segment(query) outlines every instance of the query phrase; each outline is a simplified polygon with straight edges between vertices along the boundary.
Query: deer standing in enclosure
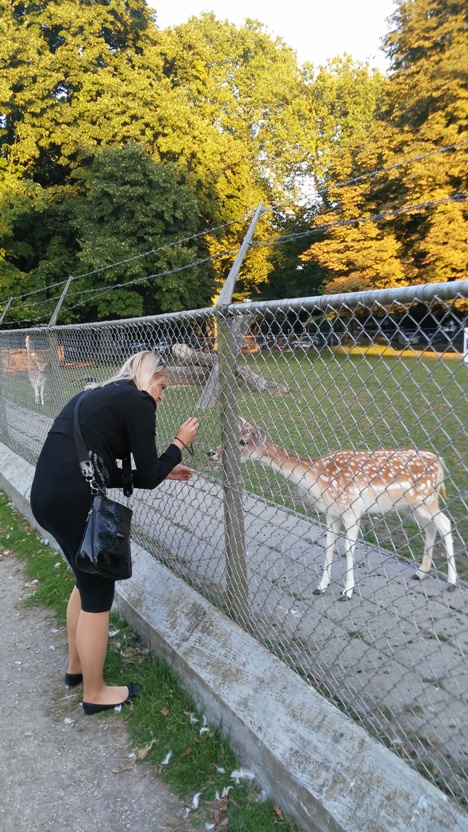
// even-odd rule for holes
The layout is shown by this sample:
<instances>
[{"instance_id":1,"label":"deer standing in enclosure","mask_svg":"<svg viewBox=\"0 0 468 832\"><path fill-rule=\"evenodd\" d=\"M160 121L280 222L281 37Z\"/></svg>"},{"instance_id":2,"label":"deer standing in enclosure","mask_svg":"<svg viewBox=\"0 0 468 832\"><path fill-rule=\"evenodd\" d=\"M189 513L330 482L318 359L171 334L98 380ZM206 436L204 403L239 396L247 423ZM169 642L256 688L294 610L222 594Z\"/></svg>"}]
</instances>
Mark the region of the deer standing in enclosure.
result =
<instances>
[{"instance_id":1,"label":"deer standing in enclosure","mask_svg":"<svg viewBox=\"0 0 468 832\"><path fill-rule=\"evenodd\" d=\"M33 389L35 398L35 403L44 406L44 390L46 377L45 372L49 362L48 356L45 360L40 360L39 355L30 349L30 338L27 334L25 340L27 355L27 367L28 377Z\"/></svg>"},{"instance_id":2,"label":"deer standing in enclosure","mask_svg":"<svg viewBox=\"0 0 468 832\"><path fill-rule=\"evenodd\" d=\"M457 579L450 519L439 510L438 497L446 497L443 483L444 471L442 461L431 452L412 450L340 451L315 459L303 458L290 453L272 442L261 429L239 419L239 440L241 459L245 462L250 460L272 468L294 483L307 503L326 516L327 527L325 564L321 580L314 594L322 594L330 584L332 562L337 537L342 525L345 533L345 551L347 562L345 587L342 593L342 600L351 599L354 587L354 553L362 517L366 515L385 515L392 512L411 514L426 534L424 555L421 564L413 578L423 579L431 569L433 549L437 530L442 537L446 551L448 567L448 583L453 590ZM211 459L217 461L222 458L222 446L210 452Z\"/></svg>"}]
</instances>

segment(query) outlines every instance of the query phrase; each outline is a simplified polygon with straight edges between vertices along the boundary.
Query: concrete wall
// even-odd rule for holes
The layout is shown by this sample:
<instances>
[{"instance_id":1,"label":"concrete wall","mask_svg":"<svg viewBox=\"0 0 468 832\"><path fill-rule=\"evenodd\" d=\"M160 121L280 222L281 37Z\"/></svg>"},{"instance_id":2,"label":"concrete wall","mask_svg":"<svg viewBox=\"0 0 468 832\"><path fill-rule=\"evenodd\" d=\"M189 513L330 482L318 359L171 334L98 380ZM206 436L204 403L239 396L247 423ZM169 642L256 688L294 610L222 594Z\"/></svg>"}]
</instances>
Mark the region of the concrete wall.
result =
<instances>
[{"instance_id":1,"label":"concrete wall","mask_svg":"<svg viewBox=\"0 0 468 832\"><path fill-rule=\"evenodd\" d=\"M185 687L190 690L212 724L221 724L244 766L254 773L258 784L288 812L292 814L303 829L314 832L468 832L468 818L442 793L318 694L296 674L285 666L245 632L142 549L134 547L134 575L130 581L117 584L117 606L155 652L173 666ZM19 510L35 525L28 500L34 468L0 442L0 487L6 491Z\"/></svg>"}]
</instances>

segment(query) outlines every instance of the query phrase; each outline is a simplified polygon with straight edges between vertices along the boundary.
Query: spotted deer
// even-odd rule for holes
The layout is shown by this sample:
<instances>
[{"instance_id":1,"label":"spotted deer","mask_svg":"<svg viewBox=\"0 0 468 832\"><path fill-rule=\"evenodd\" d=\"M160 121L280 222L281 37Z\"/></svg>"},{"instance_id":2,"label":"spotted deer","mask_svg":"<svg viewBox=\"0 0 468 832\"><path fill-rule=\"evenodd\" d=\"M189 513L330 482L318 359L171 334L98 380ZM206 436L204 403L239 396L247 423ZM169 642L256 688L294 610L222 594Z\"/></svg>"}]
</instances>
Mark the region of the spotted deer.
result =
<instances>
[{"instance_id":1,"label":"spotted deer","mask_svg":"<svg viewBox=\"0 0 468 832\"><path fill-rule=\"evenodd\" d=\"M27 367L28 377L33 389L35 398L35 403L44 406L44 390L46 377L45 372L49 362L49 358L38 354L30 349L30 338L27 334L25 340L27 355Z\"/></svg>"},{"instance_id":2,"label":"spotted deer","mask_svg":"<svg viewBox=\"0 0 468 832\"><path fill-rule=\"evenodd\" d=\"M431 570L433 549L437 530L442 537L447 555L449 589L455 589L457 579L450 519L439 509L439 495L445 498L443 462L431 452L414 450L339 451L314 459L299 457L274 444L261 429L239 419L239 443L242 462L253 461L272 468L294 484L308 504L325 515L327 526L324 570L319 584L314 594L321 595L330 584L333 555L338 534L342 526L345 533L345 552L347 561L346 578L341 600L351 599L354 588L354 553L362 517L366 515L385 515L392 512L406 513L413 516L425 533L425 549L420 567L413 577L422 580ZM210 451L210 458L218 462L222 457L222 446Z\"/></svg>"}]
</instances>

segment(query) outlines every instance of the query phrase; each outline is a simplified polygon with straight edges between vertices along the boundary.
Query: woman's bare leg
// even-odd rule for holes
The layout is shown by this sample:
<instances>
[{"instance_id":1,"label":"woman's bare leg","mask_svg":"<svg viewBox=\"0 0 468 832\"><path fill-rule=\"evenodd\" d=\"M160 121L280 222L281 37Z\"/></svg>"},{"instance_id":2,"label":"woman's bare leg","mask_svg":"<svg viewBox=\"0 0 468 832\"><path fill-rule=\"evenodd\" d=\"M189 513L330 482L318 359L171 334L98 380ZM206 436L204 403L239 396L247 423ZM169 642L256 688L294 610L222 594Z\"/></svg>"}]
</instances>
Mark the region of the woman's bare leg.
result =
<instances>
[{"instance_id":1,"label":"woman's bare leg","mask_svg":"<svg viewBox=\"0 0 468 832\"><path fill-rule=\"evenodd\" d=\"M70 596L67 608L67 624L68 644L69 658L68 673L73 674L78 674L82 672L80 660L76 645L76 632L79 616L81 612L81 598L77 587L75 586Z\"/></svg>"},{"instance_id":2,"label":"woman's bare leg","mask_svg":"<svg viewBox=\"0 0 468 832\"><path fill-rule=\"evenodd\" d=\"M83 675L83 701L94 704L118 704L124 702L128 697L128 687L110 687L105 685L103 679L103 671L108 642L109 618L109 612L93 613L81 611L78 618L76 633L76 645L81 664L81 668Z\"/></svg>"}]
</instances>

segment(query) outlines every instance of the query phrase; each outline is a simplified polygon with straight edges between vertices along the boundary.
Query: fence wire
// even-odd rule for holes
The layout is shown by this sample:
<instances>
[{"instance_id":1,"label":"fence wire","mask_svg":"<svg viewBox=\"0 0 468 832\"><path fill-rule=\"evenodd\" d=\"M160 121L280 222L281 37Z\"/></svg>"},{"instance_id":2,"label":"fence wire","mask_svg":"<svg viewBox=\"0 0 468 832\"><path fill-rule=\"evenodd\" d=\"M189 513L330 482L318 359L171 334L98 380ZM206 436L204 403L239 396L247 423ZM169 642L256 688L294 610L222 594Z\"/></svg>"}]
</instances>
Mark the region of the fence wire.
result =
<instances>
[{"instance_id":1,"label":"fence wire","mask_svg":"<svg viewBox=\"0 0 468 832\"><path fill-rule=\"evenodd\" d=\"M193 456L183 460L197 470L190 483L165 482L153 492L135 492L133 530L136 542L232 618L312 686L461 805L466 805L468 728L467 611L468 454L467 419L468 363L468 282L351 295L243 305L110 323L1 332L0 440L34 464L52 420L64 403L88 384L110 377L129 355L147 348L161 353L170 368L171 384L157 413L157 445L163 451L180 422L191 414L200 417L200 429ZM355 532L360 498L370 510L377 499L384 515L363 515L353 565L342 555ZM341 527L331 568L324 571L327 531L347 516L347 537ZM426 535L431 549L433 528L436 534L432 565L423 560ZM446 497L442 497L438 459L443 460ZM437 459L423 455L397 455L408 448L433 454ZM361 452L389 451L366 459Z\"/></svg>"}]
</instances>

